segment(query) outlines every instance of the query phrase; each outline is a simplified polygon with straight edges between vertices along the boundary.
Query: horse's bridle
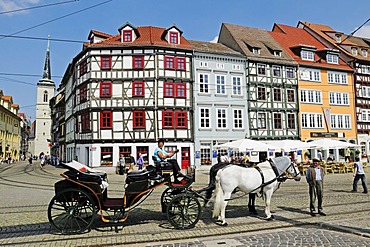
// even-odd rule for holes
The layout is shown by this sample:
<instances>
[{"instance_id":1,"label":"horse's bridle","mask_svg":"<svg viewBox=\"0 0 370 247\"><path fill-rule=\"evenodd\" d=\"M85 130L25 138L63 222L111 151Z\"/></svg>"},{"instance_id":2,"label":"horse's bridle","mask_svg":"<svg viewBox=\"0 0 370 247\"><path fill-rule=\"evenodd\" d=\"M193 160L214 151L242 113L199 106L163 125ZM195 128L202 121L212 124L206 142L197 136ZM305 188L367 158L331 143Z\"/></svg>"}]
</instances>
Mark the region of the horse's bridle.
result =
<instances>
[{"instance_id":1,"label":"horse's bridle","mask_svg":"<svg viewBox=\"0 0 370 247\"><path fill-rule=\"evenodd\" d=\"M289 166L288 166L286 170L287 172L289 168L292 167L294 171L294 173L293 178L297 177L299 174L300 176L300 174L299 170L296 169L295 164L294 162L291 162Z\"/></svg>"}]
</instances>

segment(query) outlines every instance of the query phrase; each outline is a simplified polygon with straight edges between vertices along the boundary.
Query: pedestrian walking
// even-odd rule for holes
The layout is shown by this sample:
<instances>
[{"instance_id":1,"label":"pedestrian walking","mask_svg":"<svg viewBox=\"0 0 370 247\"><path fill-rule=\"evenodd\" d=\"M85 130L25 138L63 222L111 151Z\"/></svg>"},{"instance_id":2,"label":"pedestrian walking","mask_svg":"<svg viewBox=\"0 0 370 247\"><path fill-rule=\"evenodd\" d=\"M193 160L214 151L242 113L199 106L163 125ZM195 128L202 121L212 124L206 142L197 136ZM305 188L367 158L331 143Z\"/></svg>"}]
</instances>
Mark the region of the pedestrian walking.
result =
<instances>
[{"instance_id":1,"label":"pedestrian walking","mask_svg":"<svg viewBox=\"0 0 370 247\"><path fill-rule=\"evenodd\" d=\"M122 175L124 174L125 164L125 159L123 155L120 155L120 156L117 167L116 172L116 174Z\"/></svg>"},{"instance_id":2,"label":"pedestrian walking","mask_svg":"<svg viewBox=\"0 0 370 247\"><path fill-rule=\"evenodd\" d=\"M135 159L131 153L129 159L130 157L130 163L129 163L130 165L129 168L130 166L129 170L134 170L135 163L136 165Z\"/></svg>"},{"instance_id":3,"label":"pedestrian walking","mask_svg":"<svg viewBox=\"0 0 370 247\"><path fill-rule=\"evenodd\" d=\"M138 168L140 170L144 169L143 168L144 161L143 156L140 152L139 155L139 156L137 160Z\"/></svg>"},{"instance_id":4,"label":"pedestrian walking","mask_svg":"<svg viewBox=\"0 0 370 247\"><path fill-rule=\"evenodd\" d=\"M353 188L352 192L357 192L357 185L359 180L361 179L362 184L363 188L363 193L367 194L368 193L368 189L367 187L365 174L362 162L361 162L359 157L357 156L355 157L354 170L354 175L353 173L354 179L353 184Z\"/></svg>"},{"instance_id":5,"label":"pedestrian walking","mask_svg":"<svg viewBox=\"0 0 370 247\"><path fill-rule=\"evenodd\" d=\"M349 163L350 161L351 151L348 147L345 152L345 162Z\"/></svg>"},{"instance_id":6,"label":"pedestrian walking","mask_svg":"<svg viewBox=\"0 0 370 247\"><path fill-rule=\"evenodd\" d=\"M316 216L315 205L316 197L318 201L318 213L323 216L327 216L326 215L323 211L322 205L323 197L323 185L325 173L323 168L320 165L320 160L317 158L313 158L313 164L312 166L308 168L306 175L306 179L309 185L310 207L310 212L311 216Z\"/></svg>"}]
</instances>

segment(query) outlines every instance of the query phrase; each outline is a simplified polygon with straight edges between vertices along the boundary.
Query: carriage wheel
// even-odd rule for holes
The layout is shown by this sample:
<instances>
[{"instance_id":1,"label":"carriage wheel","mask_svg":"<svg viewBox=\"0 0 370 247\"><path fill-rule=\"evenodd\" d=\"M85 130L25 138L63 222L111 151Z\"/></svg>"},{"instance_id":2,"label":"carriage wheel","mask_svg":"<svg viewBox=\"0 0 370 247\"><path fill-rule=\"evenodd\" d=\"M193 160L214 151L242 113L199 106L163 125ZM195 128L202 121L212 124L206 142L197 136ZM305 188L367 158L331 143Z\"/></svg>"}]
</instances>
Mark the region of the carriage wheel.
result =
<instances>
[{"instance_id":1,"label":"carriage wheel","mask_svg":"<svg viewBox=\"0 0 370 247\"><path fill-rule=\"evenodd\" d=\"M171 200L172 200L174 196L180 193L181 192L170 187L167 187L163 192L161 196L161 201L162 213L166 213L167 211L167 206Z\"/></svg>"},{"instance_id":2,"label":"carriage wheel","mask_svg":"<svg viewBox=\"0 0 370 247\"><path fill-rule=\"evenodd\" d=\"M51 225L58 231L64 234L70 234L81 233L89 229L93 222L96 214L95 204L92 198L85 192L81 190L75 189L67 189L62 191L53 197L49 204L48 211L48 218Z\"/></svg>"},{"instance_id":3,"label":"carriage wheel","mask_svg":"<svg viewBox=\"0 0 370 247\"><path fill-rule=\"evenodd\" d=\"M201 211L201 206L197 198L191 194L187 193L181 193L181 194L174 196L167 206L167 216L169 223L177 229L186 229L193 228L199 220Z\"/></svg>"}]
</instances>

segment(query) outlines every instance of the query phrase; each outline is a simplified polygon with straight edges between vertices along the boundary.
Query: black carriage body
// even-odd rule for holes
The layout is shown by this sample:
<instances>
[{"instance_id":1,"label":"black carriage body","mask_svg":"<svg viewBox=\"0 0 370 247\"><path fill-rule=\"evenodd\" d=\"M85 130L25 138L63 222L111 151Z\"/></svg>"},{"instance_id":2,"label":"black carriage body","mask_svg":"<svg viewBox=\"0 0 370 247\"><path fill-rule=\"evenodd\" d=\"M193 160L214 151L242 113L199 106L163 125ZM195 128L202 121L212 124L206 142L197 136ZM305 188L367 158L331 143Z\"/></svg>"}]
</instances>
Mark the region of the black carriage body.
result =
<instances>
[{"instance_id":1,"label":"black carriage body","mask_svg":"<svg viewBox=\"0 0 370 247\"><path fill-rule=\"evenodd\" d=\"M72 170L70 170L63 173L70 179L66 179L56 182L54 186L56 195L62 191L67 189L74 188L85 191L89 195L94 199L97 206L98 204L96 195L100 201L103 202L107 199L107 188L103 192L101 185L102 185L102 181L106 181L107 176L106 173L96 172L93 173L79 172ZM70 200L72 198L66 198L66 200Z\"/></svg>"},{"instance_id":2,"label":"black carriage body","mask_svg":"<svg viewBox=\"0 0 370 247\"><path fill-rule=\"evenodd\" d=\"M137 181L126 183L125 193L126 199L126 204L127 206L131 206L135 204L137 202L145 195L150 192L149 187L150 185L148 180L146 179L144 180Z\"/></svg>"}]
</instances>

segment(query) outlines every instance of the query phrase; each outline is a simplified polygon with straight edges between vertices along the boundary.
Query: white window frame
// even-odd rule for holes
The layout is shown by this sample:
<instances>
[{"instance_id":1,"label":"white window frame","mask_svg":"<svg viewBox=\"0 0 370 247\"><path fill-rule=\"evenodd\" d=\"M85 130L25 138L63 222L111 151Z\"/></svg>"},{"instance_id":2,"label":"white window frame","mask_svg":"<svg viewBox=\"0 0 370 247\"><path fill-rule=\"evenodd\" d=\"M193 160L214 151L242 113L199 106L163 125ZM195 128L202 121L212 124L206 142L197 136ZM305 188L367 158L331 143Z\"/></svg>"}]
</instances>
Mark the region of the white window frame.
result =
<instances>
[{"instance_id":1,"label":"white window frame","mask_svg":"<svg viewBox=\"0 0 370 247\"><path fill-rule=\"evenodd\" d=\"M257 74L260 75L267 75L267 68L266 64L259 64L261 63L257 64ZM264 72L266 73L261 74L263 73L259 73L259 69L260 65L262 67L264 67Z\"/></svg>"},{"instance_id":2,"label":"white window frame","mask_svg":"<svg viewBox=\"0 0 370 247\"><path fill-rule=\"evenodd\" d=\"M313 51L301 50L301 59L304 60L310 61L314 61L314 53Z\"/></svg>"},{"instance_id":3,"label":"white window frame","mask_svg":"<svg viewBox=\"0 0 370 247\"><path fill-rule=\"evenodd\" d=\"M238 76L232 76L232 94L235 95L241 96L242 94L242 77Z\"/></svg>"},{"instance_id":4,"label":"white window frame","mask_svg":"<svg viewBox=\"0 0 370 247\"><path fill-rule=\"evenodd\" d=\"M358 54L357 48L353 47L352 46L351 51L354 56L357 56Z\"/></svg>"},{"instance_id":5,"label":"white window frame","mask_svg":"<svg viewBox=\"0 0 370 247\"><path fill-rule=\"evenodd\" d=\"M321 113L317 113L303 112L305 113L301 113L301 125L303 129L322 129L323 127L323 114Z\"/></svg>"},{"instance_id":6,"label":"white window frame","mask_svg":"<svg viewBox=\"0 0 370 247\"><path fill-rule=\"evenodd\" d=\"M300 103L315 104L322 104L322 91L317 90L301 89L300 92Z\"/></svg>"},{"instance_id":7,"label":"white window frame","mask_svg":"<svg viewBox=\"0 0 370 247\"><path fill-rule=\"evenodd\" d=\"M215 75L216 89L216 94L222 95L226 95L226 76L224 75ZM223 80L220 79L223 78ZM218 78L219 76L219 80Z\"/></svg>"},{"instance_id":8,"label":"white window frame","mask_svg":"<svg viewBox=\"0 0 370 247\"><path fill-rule=\"evenodd\" d=\"M332 105L344 105L348 106L349 104L349 94L344 92L329 92L329 104Z\"/></svg>"},{"instance_id":9,"label":"white window frame","mask_svg":"<svg viewBox=\"0 0 370 247\"><path fill-rule=\"evenodd\" d=\"M294 89L287 89L286 91L286 95L287 103L295 103L296 101L296 94ZM293 93L293 101L289 101L289 96L288 98L289 93L287 92L292 91Z\"/></svg>"},{"instance_id":10,"label":"white window frame","mask_svg":"<svg viewBox=\"0 0 370 247\"><path fill-rule=\"evenodd\" d=\"M293 79L295 78L294 68L292 67L286 67L286 78ZM292 77L288 76L289 75L291 74L287 72L290 71L288 72L292 71L291 72Z\"/></svg>"},{"instance_id":11,"label":"white window frame","mask_svg":"<svg viewBox=\"0 0 370 247\"><path fill-rule=\"evenodd\" d=\"M314 69L307 69L305 68L300 70L300 79L305 81L320 82L321 82L321 75L320 70ZM304 72L305 73L306 73L307 78L305 78L302 76Z\"/></svg>"},{"instance_id":12,"label":"white window frame","mask_svg":"<svg viewBox=\"0 0 370 247\"><path fill-rule=\"evenodd\" d=\"M331 84L348 85L347 73L336 72L332 71L329 71L327 72L328 76L328 83Z\"/></svg>"},{"instance_id":13,"label":"white window frame","mask_svg":"<svg viewBox=\"0 0 370 247\"><path fill-rule=\"evenodd\" d=\"M200 67L208 67L208 62L202 61L200 61L199 65L200 63Z\"/></svg>"},{"instance_id":14,"label":"white window frame","mask_svg":"<svg viewBox=\"0 0 370 247\"><path fill-rule=\"evenodd\" d=\"M233 128L236 129L243 129L243 110L241 109L233 109Z\"/></svg>"},{"instance_id":15,"label":"white window frame","mask_svg":"<svg viewBox=\"0 0 370 247\"><path fill-rule=\"evenodd\" d=\"M199 88L199 93L206 94L210 93L209 92L210 83L209 82L209 74L205 73L200 73L198 74ZM202 93L201 85L204 85L204 89L202 90L204 90ZM207 86L207 88L205 91L205 86ZM201 78L203 75L203 79ZM206 78L206 82L205 80Z\"/></svg>"},{"instance_id":16,"label":"white window frame","mask_svg":"<svg viewBox=\"0 0 370 247\"><path fill-rule=\"evenodd\" d=\"M361 52L363 57L367 57L368 55L368 53L366 49L362 49Z\"/></svg>"},{"instance_id":17,"label":"white window frame","mask_svg":"<svg viewBox=\"0 0 370 247\"><path fill-rule=\"evenodd\" d=\"M200 107L199 110L199 128L203 129L207 129L211 128L210 113L210 108ZM203 121L204 124L202 124L202 119ZM208 117L207 115L208 113Z\"/></svg>"},{"instance_id":18,"label":"white window frame","mask_svg":"<svg viewBox=\"0 0 370 247\"><path fill-rule=\"evenodd\" d=\"M265 112L257 112L257 128L259 129L263 129L263 130L267 129L267 113ZM265 117L260 118L260 116L264 115L263 116Z\"/></svg>"},{"instance_id":19,"label":"white window frame","mask_svg":"<svg viewBox=\"0 0 370 247\"><path fill-rule=\"evenodd\" d=\"M273 76L274 77L281 77L282 75L281 70L281 66L273 65L272 68L273 74L272 72ZM279 75L275 75L275 71L279 72L277 74Z\"/></svg>"},{"instance_id":20,"label":"white window frame","mask_svg":"<svg viewBox=\"0 0 370 247\"><path fill-rule=\"evenodd\" d=\"M280 112L274 112L272 113L273 117L273 128L276 130L282 130L283 128L283 114ZM280 124L281 128L275 128L275 115L280 115Z\"/></svg>"},{"instance_id":21,"label":"white window frame","mask_svg":"<svg viewBox=\"0 0 370 247\"><path fill-rule=\"evenodd\" d=\"M217 108L216 111L217 127L217 129L227 129L227 108Z\"/></svg>"},{"instance_id":22,"label":"white window frame","mask_svg":"<svg viewBox=\"0 0 370 247\"><path fill-rule=\"evenodd\" d=\"M351 129L351 125L350 118L351 120L351 115L347 114L331 114L331 128L334 129Z\"/></svg>"},{"instance_id":23,"label":"white window frame","mask_svg":"<svg viewBox=\"0 0 370 247\"><path fill-rule=\"evenodd\" d=\"M327 53L326 58L327 63L334 64L339 64L339 56L337 55L332 54L328 54Z\"/></svg>"}]
</instances>

